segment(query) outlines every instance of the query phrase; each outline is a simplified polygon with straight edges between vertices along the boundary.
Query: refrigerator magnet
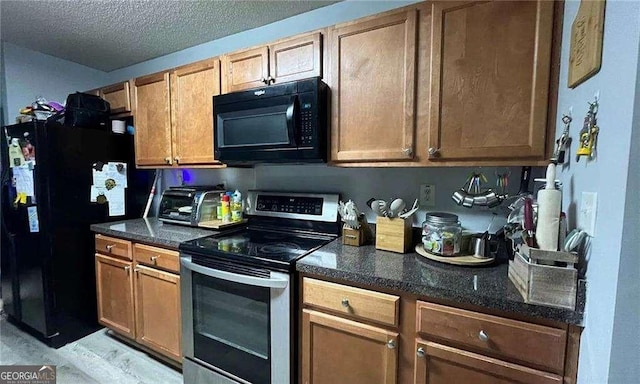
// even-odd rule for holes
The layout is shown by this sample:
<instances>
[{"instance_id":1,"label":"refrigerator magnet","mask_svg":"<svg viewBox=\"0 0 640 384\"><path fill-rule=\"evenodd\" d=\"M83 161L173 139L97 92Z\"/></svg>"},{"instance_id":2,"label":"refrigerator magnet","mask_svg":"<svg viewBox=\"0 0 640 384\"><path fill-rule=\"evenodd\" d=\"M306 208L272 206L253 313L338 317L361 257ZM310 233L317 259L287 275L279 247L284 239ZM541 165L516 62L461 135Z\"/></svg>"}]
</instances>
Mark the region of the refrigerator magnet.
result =
<instances>
[{"instance_id":1,"label":"refrigerator magnet","mask_svg":"<svg viewBox=\"0 0 640 384\"><path fill-rule=\"evenodd\" d=\"M14 137L9 145L9 163L11 168L21 166L26 162L21 148L18 139L15 138Z\"/></svg>"},{"instance_id":2,"label":"refrigerator magnet","mask_svg":"<svg viewBox=\"0 0 640 384\"><path fill-rule=\"evenodd\" d=\"M31 233L38 232L39 232L39 223L37 211L37 207L35 206L31 206L27 208L28 215L29 229Z\"/></svg>"}]
</instances>

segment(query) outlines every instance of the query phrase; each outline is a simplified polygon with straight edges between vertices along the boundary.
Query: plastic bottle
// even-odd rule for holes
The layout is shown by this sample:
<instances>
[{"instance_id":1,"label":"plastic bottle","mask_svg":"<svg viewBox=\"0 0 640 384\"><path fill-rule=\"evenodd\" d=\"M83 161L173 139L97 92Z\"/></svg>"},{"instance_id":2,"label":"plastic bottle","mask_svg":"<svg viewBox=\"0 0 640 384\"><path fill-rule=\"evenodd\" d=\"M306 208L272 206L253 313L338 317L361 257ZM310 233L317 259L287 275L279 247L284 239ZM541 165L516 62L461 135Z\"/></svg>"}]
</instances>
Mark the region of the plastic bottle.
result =
<instances>
[{"instance_id":1,"label":"plastic bottle","mask_svg":"<svg viewBox=\"0 0 640 384\"><path fill-rule=\"evenodd\" d=\"M230 204L230 200L229 195L225 194L222 198L222 222L227 223L231 222Z\"/></svg>"},{"instance_id":2,"label":"plastic bottle","mask_svg":"<svg viewBox=\"0 0 640 384\"><path fill-rule=\"evenodd\" d=\"M225 193L220 193L220 196L218 204L216 207L216 219L218 220L222 220L222 202L224 194Z\"/></svg>"},{"instance_id":3,"label":"plastic bottle","mask_svg":"<svg viewBox=\"0 0 640 384\"><path fill-rule=\"evenodd\" d=\"M232 196L231 207L231 220L234 222L238 222L242 220L242 197L241 193L237 190L236 189Z\"/></svg>"}]
</instances>

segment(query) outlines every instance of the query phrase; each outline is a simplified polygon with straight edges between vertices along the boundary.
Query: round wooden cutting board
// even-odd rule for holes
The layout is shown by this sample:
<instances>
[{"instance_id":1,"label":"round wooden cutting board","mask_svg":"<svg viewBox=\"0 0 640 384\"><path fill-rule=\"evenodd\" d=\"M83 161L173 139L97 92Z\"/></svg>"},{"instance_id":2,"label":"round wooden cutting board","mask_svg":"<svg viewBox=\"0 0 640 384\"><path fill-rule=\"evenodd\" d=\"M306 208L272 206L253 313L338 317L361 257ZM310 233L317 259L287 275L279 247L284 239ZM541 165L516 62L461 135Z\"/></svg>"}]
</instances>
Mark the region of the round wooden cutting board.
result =
<instances>
[{"instance_id":1,"label":"round wooden cutting board","mask_svg":"<svg viewBox=\"0 0 640 384\"><path fill-rule=\"evenodd\" d=\"M440 256L430 253L424 249L423 244L419 244L415 246L415 251L420 255L431 260L455 265L468 266L482 266L487 265L493 263L495 259L494 257L486 258L478 258L471 255L451 256Z\"/></svg>"}]
</instances>

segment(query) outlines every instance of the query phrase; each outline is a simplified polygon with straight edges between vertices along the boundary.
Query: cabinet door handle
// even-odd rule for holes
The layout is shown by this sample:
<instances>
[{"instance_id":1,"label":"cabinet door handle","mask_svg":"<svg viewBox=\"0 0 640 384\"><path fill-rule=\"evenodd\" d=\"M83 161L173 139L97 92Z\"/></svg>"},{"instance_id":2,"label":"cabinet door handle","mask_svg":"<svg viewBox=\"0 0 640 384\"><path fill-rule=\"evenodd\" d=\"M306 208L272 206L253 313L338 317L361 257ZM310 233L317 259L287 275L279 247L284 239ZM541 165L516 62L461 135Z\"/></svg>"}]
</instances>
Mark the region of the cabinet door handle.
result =
<instances>
[{"instance_id":1,"label":"cabinet door handle","mask_svg":"<svg viewBox=\"0 0 640 384\"><path fill-rule=\"evenodd\" d=\"M113 244L109 244L107 245L106 246L106 250L110 253L111 253L114 246Z\"/></svg>"},{"instance_id":2,"label":"cabinet door handle","mask_svg":"<svg viewBox=\"0 0 640 384\"><path fill-rule=\"evenodd\" d=\"M262 82L268 85L268 81L267 78L263 77L261 78L261 82Z\"/></svg>"},{"instance_id":3,"label":"cabinet door handle","mask_svg":"<svg viewBox=\"0 0 640 384\"><path fill-rule=\"evenodd\" d=\"M479 339L484 342L487 342L489 339L489 335L483 330L481 330L478 335Z\"/></svg>"},{"instance_id":4,"label":"cabinet door handle","mask_svg":"<svg viewBox=\"0 0 640 384\"><path fill-rule=\"evenodd\" d=\"M423 347L419 347L416 353L418 357L422 358L426 356L426 353Z\"/></svg>"},{"instance_id":5,"label":"cabinet door handle","mask_svg":"<svg viewBox=\"0 0 640 384\"><path fill-rule=\"evenodd\" d=\"M177 156L174 158L174 161L177 163L175 164L179 164L180 158L181 157Z\"/></svg>"},{"instance_id":6,"label":"cabinet door handle","mask_svg":"<svg viewBox=\"0 0 640 384\"><path fill-rule=\"evenodd\" d=\"M410 148L403 148L403 153L408 156L412 156L413 152L414 151Z\"/></svg>"},{"instance_id":7,"label":"cabinet door handle","mask_svg":"<svg viewBox=\"0 0 640 384\"><path fill-rule=\"evenodd\" d=\"M343 298L341 302L341 304L344 308L348 308L350 305L349 300L347 298Z\"/></svg>"},{"instance_id":8,"label":"cabinet door handle","mask_svg":"<svg viewBox=\"0 0 640 384\"><path fill-rule=\"evenodd\" d=\"M388 341L386 345L387 345L387 348L391 349L395 349L396 345L395 340L392 339Z\"/></svg>"},{"instance_id":9,"label":"cabinet door handle","mask_svg":"<svg viewBox=\"0 0 640 384\"><path fill-rule=\"evenodd\" d=\"M434 157L438 155L439 153L439 149L434 147L429 147L428 149L428 153L430 157Z\"/></svg>"},{"instance_id":10,"label":"cabinet door handle","mask_svg":"<svg viewBox=\"0 0 640 384\"><path fill-rule=\"evenodd\" d=\"M276 79L270 76L268 76L267 81L267 85L268 85L272 84L276 82Z\"/></svg>"},{"instance_id":11,"label":"cabinet door handle","mask_svg":"<svg viewBox=\"0 0 640 384\"><path fill-rule=\"evenodd\" d=\"M159 256L151 256L150 259L151 262L155 264L157 264L157 258L158 260Z\"/></svg>"},{"instance_id":12,"label":"cabinet door handle","mask_svg":"<svg viewBox=\"0 0 640 384\"><path fill-rule=\"evenodd\" d=\"M171 157L166 157L165 160L166 163L170 165L172 164L172 160Z\"/></svg>"},{"instance_id":13,"label":"cabinet door handle","mask_svg":"<svg viewBox=\"0 0 640 384\"><path fill-rule=\"evenodd\" d=\"M124 270L126 271L127 275L130 275L130 271L131 267L129 266L124 266Z\"/></svg>"}]
</instances>

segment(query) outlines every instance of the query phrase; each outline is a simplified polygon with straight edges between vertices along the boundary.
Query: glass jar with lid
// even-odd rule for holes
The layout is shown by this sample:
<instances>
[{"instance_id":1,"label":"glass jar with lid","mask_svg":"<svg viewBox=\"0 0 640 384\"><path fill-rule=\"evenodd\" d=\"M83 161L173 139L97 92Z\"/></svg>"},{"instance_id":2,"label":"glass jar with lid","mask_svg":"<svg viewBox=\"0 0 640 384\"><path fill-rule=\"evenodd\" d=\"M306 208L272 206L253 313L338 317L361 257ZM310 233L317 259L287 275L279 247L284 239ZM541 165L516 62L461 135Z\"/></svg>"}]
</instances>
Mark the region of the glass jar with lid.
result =
<instances>
[{"instance_id":1,"label":"glass jar with lid","mask_svg":"<svg viewBox=\"0 0 640 384\"><path fill-rule=\"evenodd\" d=\"M425 250L433 254L444 256L453 256L459 254L462 235L462 228L457 215L443 212L431 212L426 214L426 218L422 225L422 242Z\"/></svg>"}]
</instances>

